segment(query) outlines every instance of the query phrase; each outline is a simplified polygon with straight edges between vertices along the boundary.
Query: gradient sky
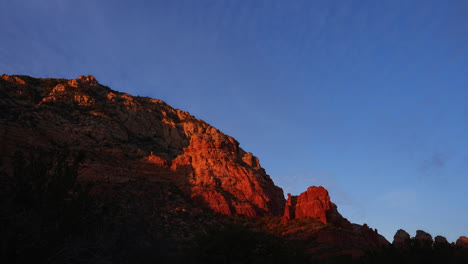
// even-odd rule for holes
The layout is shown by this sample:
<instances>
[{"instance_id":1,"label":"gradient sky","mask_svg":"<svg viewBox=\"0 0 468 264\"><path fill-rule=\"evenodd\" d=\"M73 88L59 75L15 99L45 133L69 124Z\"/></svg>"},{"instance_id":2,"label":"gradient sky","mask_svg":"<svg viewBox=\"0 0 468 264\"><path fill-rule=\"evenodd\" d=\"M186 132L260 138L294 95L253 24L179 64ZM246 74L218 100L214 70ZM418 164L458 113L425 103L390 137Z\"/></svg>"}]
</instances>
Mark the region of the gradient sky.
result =
<instances>
[{"instance_id":1,"label":"gradient sky","mask_svg":"<svg viewBox=\"0 0 468 264\"><path fill-rule=\"evenodd\" d=\"M0 0L0 74L23 74L38 77L75 78L80 75L93 74L101 83L119 91L162 99L174 107L186 110L237 139L243 148L259 157L262 165L285 193L299 194L311 185L322 185L328 189L340 212L351 221L376 228L391 241L396 230L402 228L414 236L417 229L444 236L451 242L468 232L468 1L275 1L211 0L162 1L36 0Z\"/></svg>"}]
</instances>

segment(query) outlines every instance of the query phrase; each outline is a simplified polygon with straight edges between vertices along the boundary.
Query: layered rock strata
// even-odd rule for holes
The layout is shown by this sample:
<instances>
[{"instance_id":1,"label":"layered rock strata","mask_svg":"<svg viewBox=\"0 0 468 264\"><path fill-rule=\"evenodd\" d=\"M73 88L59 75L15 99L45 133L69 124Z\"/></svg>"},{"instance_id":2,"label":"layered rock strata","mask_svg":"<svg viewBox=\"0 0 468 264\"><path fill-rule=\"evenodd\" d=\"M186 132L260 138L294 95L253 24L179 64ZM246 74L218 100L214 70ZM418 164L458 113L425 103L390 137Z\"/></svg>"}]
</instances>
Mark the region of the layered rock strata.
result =
<instances>
[{"instance_id":1,"label":"layered rock strata","mask_svg":"<svg viewBox=\"0 0 468 264\"><path fill-rule=\"evenodd\" d=\"M337 210L337 206L331 202L330 197L327 190L321 186L312 186L298 196L293 196L289 193L286 203L282 221L286 223L294 219L311 218L315 219L320 222L325 224L332 223L338 226L350 229L352 224L347 219L343 218Z\"/></svg>"}]
</instances>

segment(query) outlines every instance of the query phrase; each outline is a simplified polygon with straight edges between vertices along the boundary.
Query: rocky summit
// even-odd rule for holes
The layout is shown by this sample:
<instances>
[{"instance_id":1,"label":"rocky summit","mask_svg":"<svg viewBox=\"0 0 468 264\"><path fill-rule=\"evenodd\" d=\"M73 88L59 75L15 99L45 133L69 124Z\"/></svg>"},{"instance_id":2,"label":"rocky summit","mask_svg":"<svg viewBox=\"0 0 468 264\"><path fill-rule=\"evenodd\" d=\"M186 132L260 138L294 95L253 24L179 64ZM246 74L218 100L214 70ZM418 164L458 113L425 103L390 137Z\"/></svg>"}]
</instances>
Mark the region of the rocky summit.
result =
<instances>
[{"instance_id":1,"label":"rocky summit","mask_svg":"<svg viewBox=\"0 0 468 264\"><path fill-rule=\"evenodd\" d=\"M324 187L312 186L298 196L288 194L288 200L261 166L258 158L241 148L236 140L187 112L173 108L161 100L131 95L116 91L100 83L92 76L81 76L76 79L47 79L18 75L1 75L0 80L0 223L2 230L0 261L4 263L19 263L35 261L54 263L247 263L311 263L375 263L379 263L383 260L401 260L401 254L413 254L413 245L420 245L414 250L425 250L424 257L432 249L444 250L453 248L443 237L437 236L434 243L431 235L420 230L413 240L404 230L399 230L392 245L374 229L366 225L353 224L341 215ZM466 250L467 237L461 237L456 244L456 250ZM455 260L464 259L464 255L457 251Z\"/></svg>"},{"instance_id":2,"label":"rocky summit","mask_svg":"<svg viewBox=\"0 0 468 264\"><path fill-rule=\"evenodd\" d=\"M340 227L351 228L351 223L346 219L342 217L339 213L335 204L331 202L328 192L324 187L320 186L318 187L312 186L307 189L307 191L302 193L298 196L292 196L290 193L286 202L285 211L283 217L283 222L286 223L294 219L310 218L314 218L325 224L332 223Z\"/></svg>"}]
</instances>

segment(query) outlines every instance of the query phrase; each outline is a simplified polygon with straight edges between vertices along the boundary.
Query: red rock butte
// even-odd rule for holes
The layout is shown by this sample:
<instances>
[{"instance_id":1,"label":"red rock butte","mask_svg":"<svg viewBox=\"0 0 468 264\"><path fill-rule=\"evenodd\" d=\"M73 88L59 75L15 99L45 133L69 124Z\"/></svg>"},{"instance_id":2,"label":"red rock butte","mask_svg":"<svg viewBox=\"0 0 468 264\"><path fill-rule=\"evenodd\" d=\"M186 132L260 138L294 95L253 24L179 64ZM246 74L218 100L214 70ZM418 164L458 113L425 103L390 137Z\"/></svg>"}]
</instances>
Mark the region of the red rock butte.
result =
<instances>
[{"instance_id":1,"label":"red rock butte","mask_svg":"<svg viewBox=\"0 0 468 264\"><path fill-rule=\"evenodd\" d=\"M340 215L337 210L337 206L331 202L328 192L324 187L320 186L318 187L312 186L298 196L293 196L289 193L286 203L283 219L283 223L286 223L294 219L313 218L325 224L330 223L347 228L351 228L351 223Z\"/></svg>"}]
</instances>

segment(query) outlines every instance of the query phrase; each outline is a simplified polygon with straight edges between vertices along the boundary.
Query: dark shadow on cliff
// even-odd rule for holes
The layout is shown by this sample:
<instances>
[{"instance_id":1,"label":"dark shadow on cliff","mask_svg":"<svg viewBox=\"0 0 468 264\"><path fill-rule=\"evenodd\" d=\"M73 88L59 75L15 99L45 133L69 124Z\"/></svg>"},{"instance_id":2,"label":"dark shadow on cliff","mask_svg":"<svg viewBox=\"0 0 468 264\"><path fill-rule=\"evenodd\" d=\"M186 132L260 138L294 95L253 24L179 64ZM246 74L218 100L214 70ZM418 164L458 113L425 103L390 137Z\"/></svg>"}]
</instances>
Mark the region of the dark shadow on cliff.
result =
<instances>
[{"instance_id":1,"label":"dark shadow on cliff","mask_svg":"<svg viewBox=\"0 0 468 264\"><path fill-rule=\"evenodd\" d=\"M163 211L163 207L172 205L164 199L184 199L184 194L172 185L160 183L156 185L150 183L128 182L127 185L138 185L134 186L113 185L111 189L99 194L92 194L94 185L77 181L79 163L81 158L78 154L66 152L40 152L38 153L16 153L13 176L2 172L0 179L2 183L0 221L1 234L0 241L0 262L5 263L170 263L180 250L180 239L172 237L176 231L183 232L181 226L170 229L164 226L177 219L184 219L179 212ZM164 195L170 195L162 200L157 198L150 200L143 196L137 196L126 190L144 190L157 191ZM170 218L166 223L163 217ZM182 201L176 205L183 205Z\"/></svg>"}]
</instances>

